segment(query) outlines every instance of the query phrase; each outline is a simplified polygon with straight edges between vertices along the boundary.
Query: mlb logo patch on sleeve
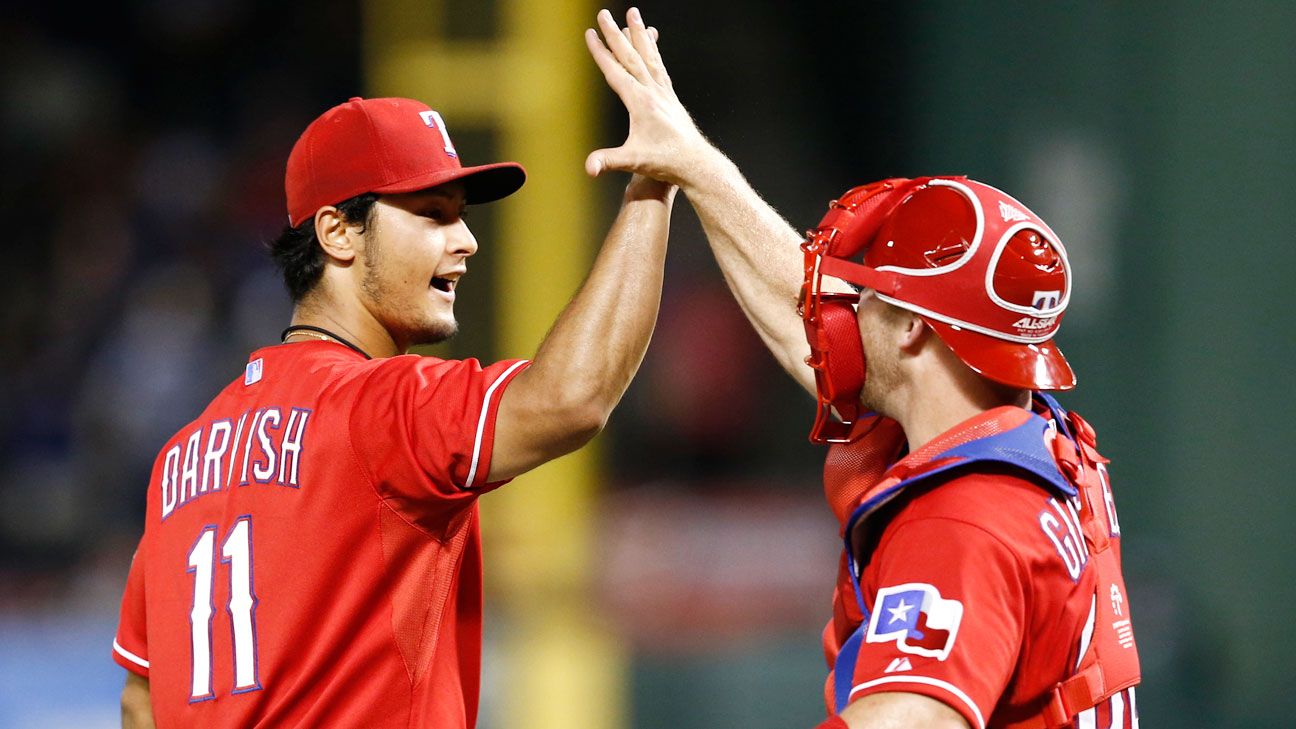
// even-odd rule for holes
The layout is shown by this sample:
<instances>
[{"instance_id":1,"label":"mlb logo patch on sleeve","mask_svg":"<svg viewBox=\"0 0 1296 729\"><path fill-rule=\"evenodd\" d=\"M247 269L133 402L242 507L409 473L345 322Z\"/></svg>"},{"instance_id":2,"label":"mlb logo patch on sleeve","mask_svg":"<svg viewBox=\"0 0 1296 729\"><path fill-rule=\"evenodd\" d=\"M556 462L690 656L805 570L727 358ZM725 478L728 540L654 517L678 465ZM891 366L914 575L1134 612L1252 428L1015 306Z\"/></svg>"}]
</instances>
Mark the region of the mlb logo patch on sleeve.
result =
<instances>
[{"instance_id":1,"label":"mlb logo patch on sleeve","mask_svg":"<svg viewBox=\"0 0 1296 729\"><path fill-rule=\"evenodd\" d=\"M943 599L936 587L923 583L908 583L897 586L883 588L878 591L865 640L870 643L882 643L895 642L901 652L945 660L953 647L963 613L963 604L956 600Z\"/></svg>"},{"instance_id":2,"label":"mlb logo patch on sleeve","mask_svg":"<svg viewBox=\"0 0 1296 729\"><path fill-rule=\"evenodd\" d=\"M260 381L263 375L263 359L259 358L251 361L246 365L244 382L245 386L253 384Z\"/></svg>"}]
</instances>

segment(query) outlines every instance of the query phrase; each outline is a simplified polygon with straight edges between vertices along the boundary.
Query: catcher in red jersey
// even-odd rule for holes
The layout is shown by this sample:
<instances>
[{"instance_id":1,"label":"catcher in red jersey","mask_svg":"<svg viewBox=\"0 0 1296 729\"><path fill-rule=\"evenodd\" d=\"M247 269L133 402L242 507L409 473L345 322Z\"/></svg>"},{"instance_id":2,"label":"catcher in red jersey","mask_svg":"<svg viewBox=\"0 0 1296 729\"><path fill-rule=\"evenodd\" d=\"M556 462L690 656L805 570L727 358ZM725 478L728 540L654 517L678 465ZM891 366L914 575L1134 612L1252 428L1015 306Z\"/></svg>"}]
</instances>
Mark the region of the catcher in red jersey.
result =
<instances>
[{"instance_id":1,"label":"catcher in red jersey","mask_svg":"<svg viewBox=\"0 0 1296 729\"><path fill-rule=\"evenodd\" d=\"M125 727L472 727L476 722L481 656L482 580L477 499L519 474L580 447L600 430L641 362L657 314L673 185L634 176L588 279L554 324L532 360L451 361L405 354L414 345L441 341L455 332L455 293L478 246L464 218L466 206L500 199L523 186L525 170L513 162L463 167L439 112L413 99L352 99L325 112L305 129L289 156L285 180L290 224L271 248L296 305L282 342L250 353L245 370L161 448L149 481L145 529L130 570L112 655L129 673L121 702Z\"/></svg>"},{"instance_id":2,"label":"catcher in red jersey","mask_svg":"<svg viewBox=\"0 0 1296 729\"><path fill-rule=\"evenodd\" d=\"M1025 205L989 185L961 177L895 178L852 189L833 202L819 226L800 237L746 182L736 167L704 138L674 93L653 35L634 10L621 33L605 10L598 18L604 39L587 30L589 51L630 115L630 132L624 145L591 153L586 171L625 170L677 184L694 207L732 292L775 357L819 402L811 439L829 444L824 492L841 525L844 547L824 647L830 670L826 684L827 727L992 727L998 729L1137 728L1136 688L1140 672L1119 554L1120 529L1106 467L1092 427L1043 392L1073 388L1076 377L1053 340L1071 295L1071 272L1064 248L1055 233Z\"/></svg>"}]
</instances>

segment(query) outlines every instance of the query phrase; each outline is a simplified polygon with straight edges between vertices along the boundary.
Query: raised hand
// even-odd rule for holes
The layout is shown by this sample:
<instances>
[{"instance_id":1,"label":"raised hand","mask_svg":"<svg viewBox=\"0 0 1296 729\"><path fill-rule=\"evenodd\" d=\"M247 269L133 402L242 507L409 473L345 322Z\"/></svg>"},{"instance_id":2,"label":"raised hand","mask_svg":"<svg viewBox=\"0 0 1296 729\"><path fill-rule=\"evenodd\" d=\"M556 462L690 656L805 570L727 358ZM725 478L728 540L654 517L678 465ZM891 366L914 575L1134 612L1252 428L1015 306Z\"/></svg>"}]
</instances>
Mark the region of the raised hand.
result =
<instances>
[{"instance_id":1,"label":"raised hand","mask_svg":"<svg viewBox=\"0 0 1296 729\"><path fill-rule=\"evenodd\" d=\"M621 100L629 114L629 131L625 142L618 147L595 150L587 157L585 168L590 175L597 176L606 170L626 171L683 186L696 169L701 157L713 150L675 94L658 49L656 29L646 27L637 7L627 12L627 27L620 29L609 11L601 10L596 17L600 32L588 28L585 38L589 50L608 84Z\"/></svg>"}]
</instances>

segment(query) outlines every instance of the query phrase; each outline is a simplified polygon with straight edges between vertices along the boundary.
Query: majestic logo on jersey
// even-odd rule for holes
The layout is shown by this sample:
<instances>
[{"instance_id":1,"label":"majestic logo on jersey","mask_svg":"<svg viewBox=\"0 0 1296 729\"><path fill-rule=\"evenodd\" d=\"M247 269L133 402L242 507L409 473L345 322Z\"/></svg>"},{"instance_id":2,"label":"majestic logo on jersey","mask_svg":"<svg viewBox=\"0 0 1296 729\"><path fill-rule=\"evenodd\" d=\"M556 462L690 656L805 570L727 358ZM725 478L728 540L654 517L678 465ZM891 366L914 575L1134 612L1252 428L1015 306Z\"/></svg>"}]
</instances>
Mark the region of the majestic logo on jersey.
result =
<instances>
[{"instance_id":1,"label":"majestic logo on jersey","mask_svg":"<svg viewBox=\"0 0 1296 729\"><path fill-rule=\"evenodd\" d=\"M898 657L900 658L893 659L883 673L892 673L896 672L909 671L913 669L913 667L908 657Z\"/></svg>"},{"instance_id":2,"label":"majestic logo on jersey","mask_svg":"<svg viewBox=\"0 0 1296 729\"><path fill-rule=\"evenodd\" d=\"M935 586L923 583L907 583L901 585L879 589L866 636L868 643L895 642L901 652L945 660L953 648L963 613L963 605L960 601L943 599Z\"/></svg>"}]
</instances>

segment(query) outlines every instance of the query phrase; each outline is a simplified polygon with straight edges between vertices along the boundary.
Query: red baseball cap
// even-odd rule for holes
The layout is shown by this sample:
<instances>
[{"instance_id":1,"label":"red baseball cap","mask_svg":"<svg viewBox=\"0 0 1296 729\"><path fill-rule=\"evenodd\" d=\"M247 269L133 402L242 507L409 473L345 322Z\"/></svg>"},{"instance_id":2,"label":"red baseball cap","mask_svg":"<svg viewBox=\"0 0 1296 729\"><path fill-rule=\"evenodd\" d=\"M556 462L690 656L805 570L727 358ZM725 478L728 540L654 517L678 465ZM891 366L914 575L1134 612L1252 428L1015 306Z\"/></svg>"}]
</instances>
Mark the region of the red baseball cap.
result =
<instances>
[{"instance_id":1,"label":"red baseball cap","mask_svg":"<svg viewBox=\"0 0 1296 729\"><path fill-rule=\"evenodd\" d=\"M290 225L296 227L312 217L323 206L334 205L363 193L401 193L426 189L457 180L463 182L468 204L496 201L521 188L526 178L525 169L514 161L463 167L440 114L419 101L402 98L353 98L326 111L306 128L290 152L286 170L285 186Z\"/></svg>"}]
</instances>

